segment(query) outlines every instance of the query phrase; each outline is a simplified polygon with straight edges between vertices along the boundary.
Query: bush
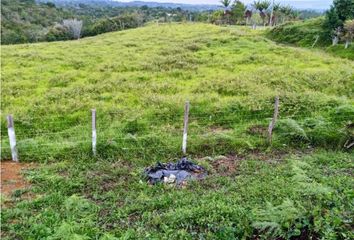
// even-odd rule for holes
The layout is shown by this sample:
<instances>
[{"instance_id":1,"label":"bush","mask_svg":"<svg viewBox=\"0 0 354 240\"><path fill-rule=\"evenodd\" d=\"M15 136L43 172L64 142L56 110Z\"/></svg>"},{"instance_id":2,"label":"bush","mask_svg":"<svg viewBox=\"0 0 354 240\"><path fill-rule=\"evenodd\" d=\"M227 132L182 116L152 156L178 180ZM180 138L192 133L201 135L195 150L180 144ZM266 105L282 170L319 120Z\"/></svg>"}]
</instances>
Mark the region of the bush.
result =
<instances>
[{"instance_id":1,"label":"bush","mask_svg":"<svg viewBox=\"0 0 354 240\"><path fill-rule=\"evenodd\" d=\"M64 27L64 26L60 24L56 24L49 30L45 37L46 41L54 41L67 40L72 39L72 37L68 29Z\"/></svg>"},{"instance_id":2,"label":"bush","mask_svg":"<svg viewBox=\"0 0 354 240\"><path fill-rule=\"evenodd\" d=\"M299 143L303 142L308 141L308 138L305 131L304 130L295 120L291 119L283 119L278 121L274 130L281 138L287 142L292 143Z\"/></svg>"},{"instance_id":3,"label":"bush","mask_svg":"<svg viewBox=\"0 0 354 240\"><path fill-rule=\"evenodd\" d=\"M309 118L304 121L304 128L308 137L310 141L313 146L319 146L329 148L337 148L341 146L344 139L346 135L344 131L332 123L320 118Z\"/></svg>"}]
</instances>

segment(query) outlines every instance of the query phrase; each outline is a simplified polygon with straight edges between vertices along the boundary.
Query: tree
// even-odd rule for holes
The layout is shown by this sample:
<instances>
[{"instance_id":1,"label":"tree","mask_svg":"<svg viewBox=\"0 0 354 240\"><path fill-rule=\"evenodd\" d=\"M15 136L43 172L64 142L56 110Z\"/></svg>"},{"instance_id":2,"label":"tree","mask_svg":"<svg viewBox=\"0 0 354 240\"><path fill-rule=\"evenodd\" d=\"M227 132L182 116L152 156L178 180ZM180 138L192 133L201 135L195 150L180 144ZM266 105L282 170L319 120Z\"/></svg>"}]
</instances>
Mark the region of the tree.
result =
<instances>
[{"instance_id":1,"label":"tree","mask_svg":"<svg viewBox=\"0 0 354 240\"><path fill-rule=\"evenodd\" d=\"M324 37L327 38L332 38L332 45L336 45L338 42L338 33L342 24L342 22L339 18L336 8L334 6L330 6L332 7L327 11L325 20L323 24L324 32Z\"/></svg>"},{"instance_id":2,"label":"tree","mask_svg":"<svg viewBox=\"0 0 354 240\"><path fill-rule=\"evenodd\" d=\"M69 40L73 38L67 28L60 24L56 23L53 27L51 27L45 36L45 40L48 41L54 41L65 40Z\"/></svg>"},{"instance_id":3,"label":"tree","mask_svg":"<svg viewBox=\"0 0 354 240\"><path fill-rule=\"evenodd\" d=\"M354 35L354 19L352 20L347 20L344 24L344 28L345 34L344 36L346 41L345 48L347 49L351 43L353 39Z\"/></svg>"},{"instance_id":4,"label":"tree","mask_svg":"<svg viewBox=\"0 0 354 240\"><path fill-rule=\"evenodd\" d=\"M353 19L354 17L354 0L334 0L333 5L337 12L338 16L338 17L343 23L348 19Z\"/></svg>"},{"instance_id":5,"label":"tree","mask_svg":"<svg viewBox=\"0 0 354 240\"><path fill-rule=\"evenodd\" d=\"M236 23L241 23L239 22L243 21L244 16L246 8L246 7L241 1L237 0L236 0L233 5L232 8L232 16L234 19Z\"/></svg>"},{"instance_id":6,"label":"tree","mask_svg":"<svg viewBox=\"0 0 354 240\"><path fill-rule=\"evenodd\" d=\"M259 13L262 20L263 21L263 25L267 24L266 23L265 18L266 20L266 15L265 11L269 8L271 4L270 5L270 1L266 0L257 0L259 1L254 1L253 5L255 9L259 11L261 13Z\"/></svg>"},{"instance_id":7,"label":"tree","mask_svg":"<svg viewBox=\"0 0 354 240\"><path fill-rule=\"evenodd\" d=\"M342 29L345 21L349 19L353 19L354 17L354 0L334 0L333 4L330 8L326 13L326 17L323 26L324 34L324 38L328 39L328 38L332 37L333 44L334 43L338 41L338 33L337 35L338 29Z\"/></svg>"},{"instance_id":8,"label":"tree","mask_svg":"<svg viewBox=\"0 0 354 240\"><path fill-rule=\"evenodd\" d=\"M279 20L279 18L281 14L280 10L281 8L281 4L279 3L274 3L272 7L272 13L270 19L270 25L277 25Z\"/></svg>"},{"instance_id":9,"label":"tree","mask_svg":"<svg viewBox=\"0 0 354 240\"><path fill-rule=\"evenodd\" d=\"M65 19L67 20L63 20L63 26L67 28L72 35L73 38L75 39L79 39L81 35L81 32L83 24L81 20L73 19Z\"/></svg>"},{"instance_id":10,"label":"tree","mask_svg":"<svg viewBox=\"0 0 354 240\"><path fill-rule=\"evenodd\" d=\"M224 9L224 12L226 12L228 8L231 4L231 0L222 0L219 2L223 5Z\"/></svg>"},{"instance_id":11,"label":"tree","mask_svg":"<svg viewBox=\"0 0 354 240\"><path fill-rule=\"evenodd\" d=\"M222 19L224 15L223 11L221 10L217 10L219 11L213 11L212 15L211 16L211 20L210 18L211 23L218 24L216 25L222 24Z\"/></svg>"},{"instance_id":12,"label":"tree","mask_svg":"<svg viewBox=\"0 0 354 240\"><path fill-rule=\"evenodd\" d=\"M246 18L246 25L248 25L248 23L249 23L251 19L253 14L252 10L248 9L245 11L244 17Z\"/></svg>"},{"instance_id":13,"label":"tree","mask_svg":"<svg viewBox=\"0 0 354 240\"><path fill-rule=\"evenodd\" d=\"M286 21L292 20L296 18L297 14L296 12L291 6L287 5L285 6L280 6L279 11L279 12L282 17L282 23L284 23Z\"/></svg>"},{"instance_id":14,"label":"tree","mask_svg":"<svg viewBox=\"0 0 354 240\"><path fill-rule=\"evenodd\" d=\"M228 8L229 8L231 4L231 0L221 0L220 2L224 7L224 18L226 15L227 19L227 23L231 22L229 21L229 17L230 13L228 12Z\"/></svg>"}]
</instances>

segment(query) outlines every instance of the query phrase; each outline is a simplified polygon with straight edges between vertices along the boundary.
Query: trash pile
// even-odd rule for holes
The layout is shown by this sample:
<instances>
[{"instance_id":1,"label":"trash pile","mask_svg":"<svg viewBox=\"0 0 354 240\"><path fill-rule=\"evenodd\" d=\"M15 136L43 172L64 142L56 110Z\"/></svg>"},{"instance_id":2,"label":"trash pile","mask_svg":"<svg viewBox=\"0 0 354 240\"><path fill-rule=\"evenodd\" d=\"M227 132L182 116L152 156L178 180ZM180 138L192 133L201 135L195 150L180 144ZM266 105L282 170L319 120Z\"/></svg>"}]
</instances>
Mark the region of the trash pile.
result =
<instances>
[{"instance_id":1,"label":"trash pile","mask_svg":"<svg viewBox=\"0 0 354 240\"><path fill-rule=\"evenodd\" d=\"M167 163L165 164L161 163L157 163L156 166L150 167L145 169L144 174L150 184L155 184L160 182L164 183L182 185L186 183L186 181L196 179L203 179L207 175L206 170L202 167L191 162L185 157L184 157L176 163Z\"/></svg>"}]
</instances>

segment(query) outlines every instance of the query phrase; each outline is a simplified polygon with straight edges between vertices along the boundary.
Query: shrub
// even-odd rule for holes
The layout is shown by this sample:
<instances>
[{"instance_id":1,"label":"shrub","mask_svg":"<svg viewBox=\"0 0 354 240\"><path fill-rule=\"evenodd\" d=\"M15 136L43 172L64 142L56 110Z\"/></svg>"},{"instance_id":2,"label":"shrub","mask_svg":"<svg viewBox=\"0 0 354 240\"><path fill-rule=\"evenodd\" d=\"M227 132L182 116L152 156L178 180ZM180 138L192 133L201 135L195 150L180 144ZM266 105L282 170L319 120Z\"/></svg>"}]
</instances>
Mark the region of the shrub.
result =
<instances>
[{"instance_id":1,"label":"shrub","mask_svg":"<svg viewBox=\"0 0 354 240\"><path fill-rule=\"evenodd\" d=\"M308 140L308 138L304 130L295 120L291 119L281 119L283 120L279 120L275 128L275 132L283 139L289 142L296 143L298 143L303 142Z\"/></svg>"},{"instance_id":2,"label":"shrub","mask_svg":"<svg viewBox=\"0 0 354 240\"><path fill-rule=\"evenodd\" d=\"M336 148L340 146L345 136L345 132L337 127L332 123L320 118L309 118L304 121L304 127L307 135L310 141L313 146L319 146L329 148Z\"/></svg>"}]
</instances>

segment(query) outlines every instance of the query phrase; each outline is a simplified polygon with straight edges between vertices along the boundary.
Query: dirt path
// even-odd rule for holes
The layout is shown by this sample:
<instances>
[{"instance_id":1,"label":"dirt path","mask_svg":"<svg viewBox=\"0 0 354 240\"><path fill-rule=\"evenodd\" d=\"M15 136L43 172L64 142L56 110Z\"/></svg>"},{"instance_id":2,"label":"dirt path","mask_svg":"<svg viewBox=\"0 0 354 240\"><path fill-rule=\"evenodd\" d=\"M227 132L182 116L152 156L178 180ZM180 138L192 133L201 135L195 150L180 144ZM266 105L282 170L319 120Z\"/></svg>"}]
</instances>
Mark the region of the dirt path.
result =
<instances>
[{"instance_id":1,"label":"dirt path","mask_svg":"<svg viewBox=\"0 0 354 240\"><path fill-rule=\"evenodd\" d=\"M1 194L8 195L10 195L14 190L26 188L29 184L30 183L26 182L21 174L21 170L28 169L31 165L32 164L19 163L11 161L2 161L1 164L1 182L0 186Z\"/></svg>"}]
</instances>

